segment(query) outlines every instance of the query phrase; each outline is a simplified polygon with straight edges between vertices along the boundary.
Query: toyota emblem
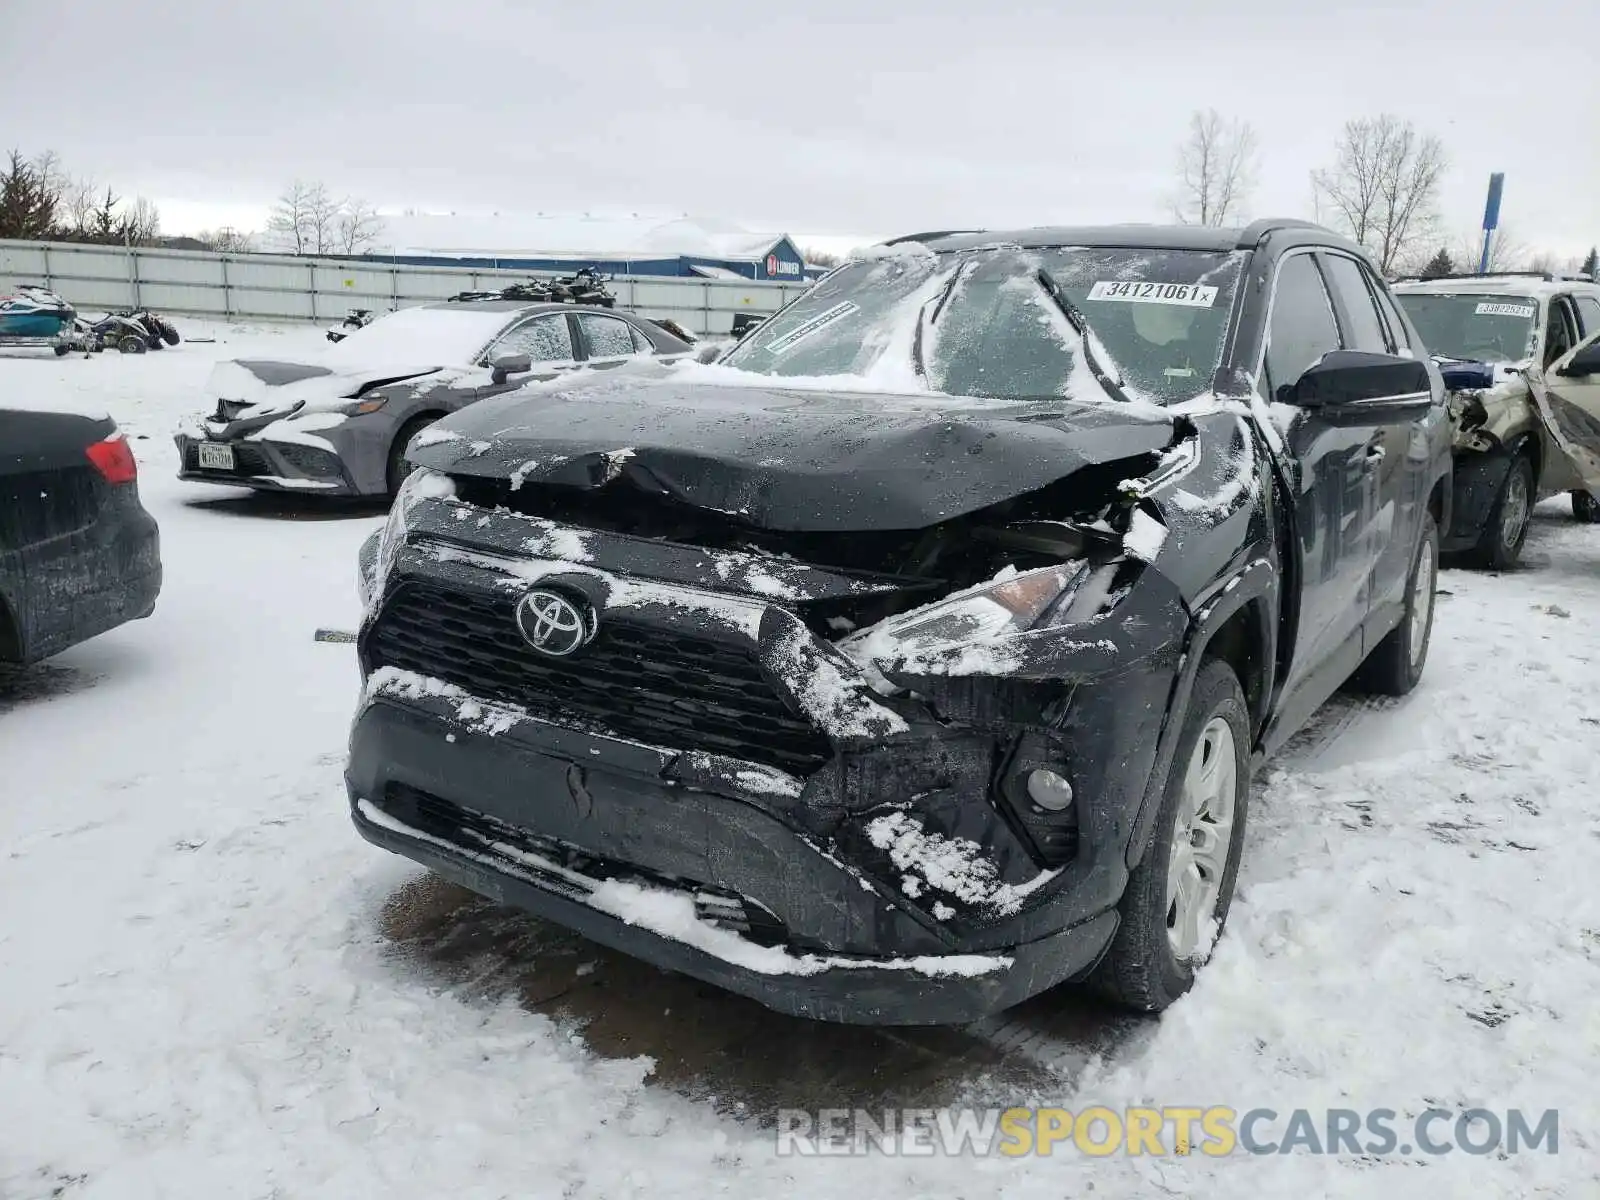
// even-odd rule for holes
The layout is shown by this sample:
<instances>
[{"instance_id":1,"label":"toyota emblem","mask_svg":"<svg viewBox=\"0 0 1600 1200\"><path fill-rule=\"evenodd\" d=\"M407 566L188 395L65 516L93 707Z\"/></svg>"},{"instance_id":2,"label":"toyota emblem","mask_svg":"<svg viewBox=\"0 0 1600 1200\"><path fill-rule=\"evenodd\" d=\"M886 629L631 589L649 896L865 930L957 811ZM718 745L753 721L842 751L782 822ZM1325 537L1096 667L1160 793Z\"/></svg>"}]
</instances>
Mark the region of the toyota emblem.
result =
<instances>
[{"instance_id":1,"label":"toyota emblem","mask_svg":"<svg viewBox=\"0 0 1600 1200\"><path fill-rule=\"evenodd\" d=\"M576 602L557 592L544 589L536 589L525 594L518 603L515 614L518 630L531 648L550 657L564 657L574 653L592 640L597 632L597 617L591 606L581 602Z\"/></svg>"}]
</instances>

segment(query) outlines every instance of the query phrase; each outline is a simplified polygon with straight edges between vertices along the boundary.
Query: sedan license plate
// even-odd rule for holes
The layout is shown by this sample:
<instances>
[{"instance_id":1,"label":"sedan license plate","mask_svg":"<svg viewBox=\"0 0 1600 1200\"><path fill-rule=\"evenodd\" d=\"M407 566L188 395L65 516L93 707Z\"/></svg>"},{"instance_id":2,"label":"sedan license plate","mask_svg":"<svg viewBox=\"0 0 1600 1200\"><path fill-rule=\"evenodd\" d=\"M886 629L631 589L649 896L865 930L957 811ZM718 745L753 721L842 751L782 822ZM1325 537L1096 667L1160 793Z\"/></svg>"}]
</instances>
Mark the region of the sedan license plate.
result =
<instances>
[{"instance_id":1,"label":"sedan license plate","mask_svg":"<svg viewBox=\"0 0 1600 1200\"><path fill-rule=\"evenodd\" d=\"M200 468L228 471L235 470L235 457L233 447L226 444L203 442L198 445L198 464Z\"/></svg>"}]
</instances>

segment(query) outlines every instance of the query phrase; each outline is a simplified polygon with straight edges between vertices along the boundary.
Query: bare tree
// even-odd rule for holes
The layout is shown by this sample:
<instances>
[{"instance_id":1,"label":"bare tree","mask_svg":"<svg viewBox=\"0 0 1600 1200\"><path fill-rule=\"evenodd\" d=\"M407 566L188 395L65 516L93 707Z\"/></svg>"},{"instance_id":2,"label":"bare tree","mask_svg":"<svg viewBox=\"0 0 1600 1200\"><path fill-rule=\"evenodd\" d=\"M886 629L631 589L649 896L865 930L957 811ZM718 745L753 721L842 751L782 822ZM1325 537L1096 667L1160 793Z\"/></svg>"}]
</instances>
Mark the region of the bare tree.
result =
<instances>
[{"instance_id":1,"label":"bare tree","mask_svg":"<svg viewBox=\"0 0 1600 1200\"><path fill-rule=\"evenodd\" d=\"M85 239L90 234L93 218L98 206L98 187L92 180L85 178L69 181L62 192L60 205L61 225L69 238Z\"/></svg>"},{"instance_id":2,"label":"bare tree","mask_svg":"<svg viewBox=\"0 0 1600 1200\"><path fill-rule=\"evenodd\" d=\"M135 198L131 206L123 215L123 241L130 245L146 245L155 241L160 235L160 221L159 212L155 203L142 196Z\"/></svg>"},{"instance_id":3,"label":"bare tree","mask_svg":"<svg viewBox=\"0 0 1600 1200\"><path fill-rule=\"evenodd\" d=\"M213 230L202 231L195 236L209 251L224 253L240 253L249 252L253 247L253 235L249 232L237 230L229 225Z\"/></svg>"},{"instance_id":4,"label":"bare tree","mask_svg":"<svg viewBox=\"0 0 1600 1200\"><path fill-rule=\"evenodd\" d=\"M1214 109L1193 112L1188 132L1178 151L1179 190L1174 209L1177 218L1184 223L1218 227L1239 219L1254 183L1258 166L1257 138L1252 127L1244 120L1226 120Z\"/></svg>"},{"instance_id":5,"label":"bare tree","mask_svg":"<svg viewBox=\"0 0 1600 1200\"><path fill-rule=\"evenodd\" d=\"M382 234L384 223L376 208L364 200L357 198L346 199L340 208L335 220L334 236L337 250L348 255L360 254L371 248Z\"/></svg>"},{"instance_id":6,"label":"bare tree","mask_svg":"<svg viewBox=\"0 0 1600 1200\"><path fill-rule=\"evenodd\" d=\"M295 180L281 194L269 217L266 228L280 239L294 255L327 253L333 245L335 222L339 205L330 198L326 185Z\"/></svg>"},{"instance_id":7,"label":"bare tree","mask_svg":"<svg viewBox=\"0 0 1600 1200\"><path fill-rule=\"evenodd\" d=\"M1338 141L1334 166L1311 173L1312 189L1319 208L1330 207L1335 221L1378 260L1379 267L1386 273L1432 234L1437 222L1437 193L1447 158L1438 137L1419 134L1412 124L1388 113L1347 121Z\"/></svg>"},{"instance_id":8,"label":"bare tree","mask_svg":"<svg viewBox=\"0 0 1600 1200\"><path fill-rule=\"evenodd\" d=\"M306 199L307 240L307 252L318 255L333 253L336 248L339 216L343 206L342 202L333 198L324 184L319 182L313 185Z\"/></svg>"},{"instance_id":9,"label":"bare tree","mask_svg":"<svg viewBox=\"0 0 1600 1200\"><path fill-rule=\"evenodd\" d=\"M1526 265L1534 253L1533 249L1519 237L1513 226L1502 224L1491 239L1486 271L1508 271L1532 269ZM1470 231L1458 237L1451 251L1452 255L1465 271L1477 271L1483 258L1483 231Z\"/></svg>"},{"instance_id":10,"label":"bare tree","mask_svg":"<svg viewBox=\"0 0 1600 1200\"><path fill-rule=\"evenodd\" d=\"M842 256L834 252L818 249L802 249L801 255L804 262L808 265L822 267L833 267L838 265L843 261Z\"/></svg>"}]
</instances>

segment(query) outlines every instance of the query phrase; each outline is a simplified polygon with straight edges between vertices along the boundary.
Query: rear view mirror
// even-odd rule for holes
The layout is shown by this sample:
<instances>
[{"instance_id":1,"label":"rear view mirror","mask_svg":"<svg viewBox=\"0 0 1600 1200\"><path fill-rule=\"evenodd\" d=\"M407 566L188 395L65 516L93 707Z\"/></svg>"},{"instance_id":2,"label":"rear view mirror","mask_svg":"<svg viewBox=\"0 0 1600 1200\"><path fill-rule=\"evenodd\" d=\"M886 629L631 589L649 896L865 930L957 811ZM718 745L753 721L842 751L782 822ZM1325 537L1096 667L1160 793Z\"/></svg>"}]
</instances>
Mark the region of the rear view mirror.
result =
<instances>
[{"instance_id":1,"label":"rear view mirror","mask_svg":"<svg viewBox=\"0 0 1600 1200\"><path fill-rule=\"evenodd\" d=\"M1578 351L1566 365L1559 370L1560 375L1568 377L1587 377L1600 373L1600 342L1592 342Z\"/></svg>"},{"instance_id":2,"label":"rear view mirror","mask_svg":"<svg viewBox=\"0 0 1600 1200\"><path fill-rule=\"evenodd\" d=\"M530 372L532 365L531 358L528 354L499 355L491 363L493 383L497 385L505 383L509 375Z\"/></svg>"},{"instance_id":3,"label":"rear view mirror","mask_svg":"<svg viewBox=\"0 0 1600 1200\"><path fill-rule=\"evenodd\" d=\"M1334 408L1361 403L1391 401L1399 403L1431 400L1431 378L1425 364L1420 360L1360 351L1339 350L1330 352L1305 372L1296 383L1281 389L1280 399L1304 409Z\"/></svg>"}]
</instances>

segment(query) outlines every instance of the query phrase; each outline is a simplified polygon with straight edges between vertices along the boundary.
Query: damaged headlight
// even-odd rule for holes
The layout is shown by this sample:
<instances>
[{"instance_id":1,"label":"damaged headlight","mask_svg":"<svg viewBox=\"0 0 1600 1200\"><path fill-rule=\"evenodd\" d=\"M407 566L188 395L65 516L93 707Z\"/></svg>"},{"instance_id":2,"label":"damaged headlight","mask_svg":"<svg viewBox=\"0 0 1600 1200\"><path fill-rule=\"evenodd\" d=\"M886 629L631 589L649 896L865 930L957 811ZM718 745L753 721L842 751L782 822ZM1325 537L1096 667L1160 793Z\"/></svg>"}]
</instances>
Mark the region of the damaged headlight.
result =
<instances>
[{"instance_id":1,"label":"damaged headlight","mask_svg":"<svg viewBox=\"0 0 1600 1200\"><path fill-rule=\"evenodd\" d=\"M1082 562L1046 567L1018 574L1013 568L980 585L952 595L936 603L890 619L838 644L858 662L901 657L909 653L954 645L976 645L1031 630L1073 591L1088 569Z\"/></svg>"}]
</instances>

